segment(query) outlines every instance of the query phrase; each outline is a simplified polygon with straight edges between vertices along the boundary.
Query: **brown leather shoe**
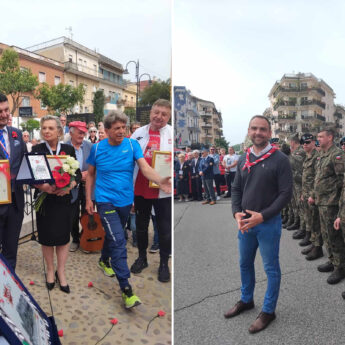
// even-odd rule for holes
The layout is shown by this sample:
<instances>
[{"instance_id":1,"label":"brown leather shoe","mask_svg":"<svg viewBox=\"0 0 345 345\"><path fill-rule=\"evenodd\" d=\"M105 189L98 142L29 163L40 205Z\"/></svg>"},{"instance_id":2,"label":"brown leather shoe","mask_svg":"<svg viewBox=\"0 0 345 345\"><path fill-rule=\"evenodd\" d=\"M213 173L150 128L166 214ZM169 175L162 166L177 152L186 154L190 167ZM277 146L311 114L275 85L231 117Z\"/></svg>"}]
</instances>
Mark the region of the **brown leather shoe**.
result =
<instances>
[{"instance_id":1,"label":"brown leather shoe","mask_svg":"<svg viewBox=\"0 0 345 345\"><path fill-rule=\"evenodd\" d=\"M210 201L206 200L201 203L204 205L210 203L208 202Z\"/></svg>"},{"instance_id":2,"label":"brown leather shoe","mask_svg":"<svg viewBox=\"0 0 345 345\"><path fill-rule=\"evenodd\" d=\"M216 204L216 201L212 201L208 204L212 205Z\"/></svg>"},{"instance_id":3,"label":"brown leather shoe","mask_svg":"<svg viewBox=\"0 0 345 345\"><path fill-rule=\"evenodd\" d=\"M275 313L269 314L270 313L261 312L258 316L256 320L254 322L250 327L249 329L249 333L256 333L261 331L267 327L276 317Z\"/></svg>"},{"instance_id":4,"label":"brown leather shoe","mask_svg":"<svg viewBox=\"0 0 345 345\"><path fill-rule=\"evenodd\" d=\"M254 301L248 302L250 303L245 303L240 300L240 301L235 304L236 305L227 311L224 315L225 318L230 318L238 315L242 312L246 310L248 310L254 308Z\"/></svg>"}]
</instances>

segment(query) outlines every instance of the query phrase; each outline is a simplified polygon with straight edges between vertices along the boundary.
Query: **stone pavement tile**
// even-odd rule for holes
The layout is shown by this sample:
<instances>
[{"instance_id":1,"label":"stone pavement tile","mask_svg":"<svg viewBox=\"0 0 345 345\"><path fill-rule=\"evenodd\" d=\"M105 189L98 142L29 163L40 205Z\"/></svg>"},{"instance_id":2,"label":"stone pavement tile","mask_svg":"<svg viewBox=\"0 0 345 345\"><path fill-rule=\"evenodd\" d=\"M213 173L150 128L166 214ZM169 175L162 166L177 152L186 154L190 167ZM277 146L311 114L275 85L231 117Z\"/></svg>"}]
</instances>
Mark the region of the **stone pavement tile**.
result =
<instances>
[{"instance_id":1,"label":"stone pavement tile","mask_svg":"<svg viewBox=\"0 0 345 345\"><path fill-rule=\"evenodd\" d=\"M66 276L71 290L71 294L66 294L59 290L57 284L50 294L53 311L58 330L63 329L64 336L60 338L63 345L90 345L94 344L105 335L111 327L110 319L118 318L118 323L100 344L106 345L137 344L167 345L171 344L171 283L160 283L157 279L157 273L159 262L159 253L153 254L148 254L149 267L137 275L131 275L130 281L134 291L141 298L142 304L129 312L123 307L121 293L116 278L107 278L97 266L99 253L86 254L79 250L69 254L66 267ZM19 246L17 268L16 272L43 310L50 316L51 312L48 294L45 284L43 262L40 245L36 242L31 241ZM128 244L128 259L129 267L137 257L137 249ZM146 329L150 320L157 314L159 310L166 311L166 316L155 319L151 324L146 335ZM87 287L90 280L94 287ZM30 280L34 281L34 285L29 285ZM101 289L103 293L95 288Z\"/></svg>"}]
</instances>

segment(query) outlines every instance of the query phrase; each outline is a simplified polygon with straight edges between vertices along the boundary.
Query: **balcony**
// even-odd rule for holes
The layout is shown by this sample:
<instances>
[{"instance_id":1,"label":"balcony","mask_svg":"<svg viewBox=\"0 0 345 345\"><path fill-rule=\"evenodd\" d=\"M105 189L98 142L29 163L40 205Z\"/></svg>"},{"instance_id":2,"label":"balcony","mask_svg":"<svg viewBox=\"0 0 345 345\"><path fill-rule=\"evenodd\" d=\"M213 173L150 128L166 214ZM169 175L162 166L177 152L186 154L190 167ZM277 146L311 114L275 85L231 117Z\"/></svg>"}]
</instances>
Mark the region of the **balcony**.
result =
<instances>
[{"instance_id":1,"label":"balcony","mask_svg":"<svg viewBox=\"0 0 345 345\"><path fill-rule=\"evenodd\" d=\"M107 76L105 76L97 70L87 67L87 66L68 61L64 63L65 67L65 71L70 71L71 73L75 73L82 76L98 81L103 81L122 88L126 87L126 82L122 79L117 81L114 79Z\"/></svg>"},{"instance_id":2,"label":"balcony","mask_svg":"<svg viewBox=\"0 0 345 345\"><path fill-rule=\"evenodd\" d=\"M303 106L304 106L315 105L313 104L317 105L322 108L325 109L326 105L324 102L314 99L310 100L302 100L300 105Z\"/></svg>"},{"instance_id":3,"label":"balcony","mask_svg":"<svg viewBox=\"0 0 345 345\"><path fill-rule=\"evenodd\" d=\"M278 120L295 120L296 118L296 114L291 114L287 115L278 115Z\"/></svg>"},{"instance_id":4,"label":"balcony","mask_svg":"<svg viewBox=\"0 0 345 345\"><path fill-rule=\"evenodd\" d=\"M279 86L273 95L275 97L280 93L286 92L291 93L296 92L294 93L304 92L317 91L320 95L324 96L326 95L325 91L318 87L298 87L292 88L294 87L289 88L281 86Z\"/></svg>"},{"instance_id":5,"label":"balcony","mask_svg":"<svg viewBox=\"0 0 345 345\"><path fill-rule=\"evenodd\" d=\"M210 116L211 117L212 116L212 112L211 111L207 111L207 112L203 110L201 111L199 111L200 116Z\"/></svg>"},{"instance_id":6,"label":"balcony","mask_svg":"<svg viewBox=\"0 0 345 345\"><path fill-rule=\"evenodd\" d=\"M205 123L205 122L201 124L201 127L206 128L212 128L212 124L208 123Z\"/></svg>"},{"instance_id":7,"label":"balcony","mask_svg":"<svg viewBox=\"0 0 345 345\"><path fill-rule=\"evenodd\" d=\"M316 120L314 119L325 122L326 120L327 119L323 116L318 114L313 114L315 115L301 115L301 119L304 120Z\"/></svg>"},{"instance_id":8,"label":"balcony","mask_svg":"<svg viewBox=\"0 0 345 345\"><path fill-rule=\"evenodd\" d=\"M334 112L334 117L338 117L336 118L341 119L343 118L343 115L341 113L337 112L335 114Z\"/></svg>"},{"instance_id":9,"label":"balcony","mask_svg":"<svg viewBox=\"0 0 345 345\"><path fill-rule=\"evenodd\" d=\"M344 127L342 125L337 123L336 126L336 128L342 129Z\"/></svg>"},{"instance_id":10,"label":"balcony","mask_svg":"<svg viewBox=\"0 0 345 345\"><path fill-rule=\"evenodd\" d=\"M283 106L296 106L297 104L297 102L295 101L290 101L278 100L274 105L273 107L275 111L278 107Z\"/></svg>"},{"instance_id":11,"label":"balcony","mask_svg":"<svg viewBox=\"0 0 345 345\"><path fill-rule=\"evenodd\" d=\"M187 129L194 132L200 132L200 128L194 125L189 125L188 127L187 125Z\"/></svg>"}]
</instances>

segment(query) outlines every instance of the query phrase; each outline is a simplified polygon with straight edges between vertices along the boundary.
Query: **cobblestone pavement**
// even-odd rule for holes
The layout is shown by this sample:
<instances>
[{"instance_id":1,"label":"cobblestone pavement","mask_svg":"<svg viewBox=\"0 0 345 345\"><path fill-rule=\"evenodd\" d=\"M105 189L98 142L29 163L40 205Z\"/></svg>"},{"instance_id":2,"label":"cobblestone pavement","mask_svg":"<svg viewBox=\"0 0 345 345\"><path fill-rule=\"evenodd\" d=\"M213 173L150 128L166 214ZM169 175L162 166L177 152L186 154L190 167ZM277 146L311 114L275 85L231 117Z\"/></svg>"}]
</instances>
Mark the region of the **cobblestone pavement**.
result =
<instances>
[{"instance_id":1,"label":"cobblestone pavement","mask_svg":"<svg viewBox=\"0 0 345 345\"><path fill-rule=\"evenodd\" d=\"M159 253L153 254L148 253L149 267L139 274L131 276L130 281L134 291L141 299L142 305L128 311L123 307L121 293L116 278L109 278L104 275L97 265L99 253L86 254L79 250L70 254L66 266L66 276L71 290L71 294L65 294L56 286L50 293L53 311L58 330L63 330L64 336L60 338L62 345L90 345L95 344L108 332L112 325L110 321L114 318L118 318L118 323L112 329L105 339L98 344L104 345L127 344L171 345L171 283L160 283L157 279L157 273L159 262ZM19 246L17 267L16 272L43 310L50 316L51 312L48 294L45 283L42 255L40 246L37 242L31 241ZM132 264L137 256L137 250L128 242L128 264ZM150 320L157 314L159 310L165 311L167 315L154 319L146 335L146 329ZM94 287L87 287L90 280ZM30 280L34 281L34 285L29 285ZM97 288L105 292L100 292Z\"/></svg>"}]
</instances>

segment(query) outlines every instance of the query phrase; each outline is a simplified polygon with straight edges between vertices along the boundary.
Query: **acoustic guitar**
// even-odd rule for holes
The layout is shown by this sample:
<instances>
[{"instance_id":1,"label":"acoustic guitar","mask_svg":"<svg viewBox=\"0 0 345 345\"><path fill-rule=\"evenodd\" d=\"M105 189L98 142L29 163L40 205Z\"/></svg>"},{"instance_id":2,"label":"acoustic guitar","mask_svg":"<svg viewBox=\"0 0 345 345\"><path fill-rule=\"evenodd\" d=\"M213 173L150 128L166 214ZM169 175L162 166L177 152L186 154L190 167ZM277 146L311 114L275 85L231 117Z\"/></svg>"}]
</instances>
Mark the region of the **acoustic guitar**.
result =
<instances>
[{"instance_id":1,"label":"acoustic guitar","mask_svg":"<svg viewBox=\"0 0 345 345\"><path fill-rule=\"evenodd\" d=\"M80 246L83 251L87 253L98 252L102 250L105 236L105 232L102 225L99 214L94 212L92 216L87 213L82 215L80 220L82 227L82 231L80 241Z\"/></svg>"}]
</instances>

